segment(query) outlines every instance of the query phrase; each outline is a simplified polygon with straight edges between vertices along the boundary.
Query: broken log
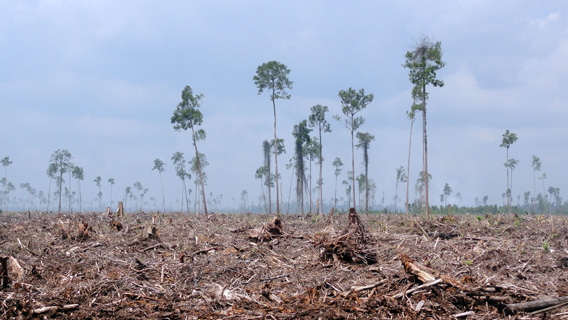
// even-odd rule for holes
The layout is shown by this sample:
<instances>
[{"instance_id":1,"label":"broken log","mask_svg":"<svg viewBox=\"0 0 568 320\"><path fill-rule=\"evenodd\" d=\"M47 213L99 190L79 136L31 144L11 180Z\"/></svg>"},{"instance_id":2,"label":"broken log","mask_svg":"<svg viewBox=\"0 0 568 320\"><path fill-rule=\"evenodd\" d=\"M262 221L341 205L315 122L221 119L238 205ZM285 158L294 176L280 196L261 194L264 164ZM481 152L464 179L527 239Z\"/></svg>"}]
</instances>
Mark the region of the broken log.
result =
<instances>
[{"instance_id":1,"label":"broken log","mask_svg":"<svg viewBox=\"0 0 568 320\"><path fill-rule=\"evenodd\" d=\"M437 271L422 265L416 262L411 258L405 254L401 253L398 257L402 263L406 272L417 277L420 282L425 283L430 282L436 280L436 275L440 276Z\"/></svg>"},{"instance_id":2,"label":"broken log","mask_svg":"<svg viewBox=\"0 0 568 320\"><path fill-rule=\"evenodd\" d=\"M562 305L568 303L568 296L563 296L563 297L543 299L541 300L526 302L522 303L506 304L505 312L530 312L559 305Z\"/></svg>"}]
</instances>

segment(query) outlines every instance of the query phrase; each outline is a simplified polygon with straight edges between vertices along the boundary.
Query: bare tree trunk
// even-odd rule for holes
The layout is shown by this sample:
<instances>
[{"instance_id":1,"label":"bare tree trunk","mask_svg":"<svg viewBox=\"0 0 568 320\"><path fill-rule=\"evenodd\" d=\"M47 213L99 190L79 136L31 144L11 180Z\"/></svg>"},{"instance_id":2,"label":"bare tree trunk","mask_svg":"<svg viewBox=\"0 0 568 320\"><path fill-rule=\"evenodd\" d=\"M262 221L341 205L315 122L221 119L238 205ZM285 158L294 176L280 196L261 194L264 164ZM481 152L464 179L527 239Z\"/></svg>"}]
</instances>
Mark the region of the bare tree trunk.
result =
<instances>
[{"instance_id":1,"label":"bare tree trunk","mask_svg":"<svg viewBox=\"0 0 568 320\"><path fill-rule=\"evenodd\" d=\"M163 198L163 210L164 214L166 212L165 205L165 198L164 194L163 183L161 173L158 169L159 172L161 185L162 194ZM111 198L112 196L112 190L111 192ZM111 204L112 206L112 202L111 200ZM112 186L111 187L112 189Z\"/></svg>"},{"instance_id":2,"label":"bare tree trunk","mask_svg":"<svg viewBox=\"0 0 568 320\"><path fill-rule=\"evenodd\" d=\"M278 172L277 151L277 146L278 142L276 130L276 115L275 102L274 98L272 100L273 104L274 120L274 146L275 168L275 172L276 194L276 214L280 216L280 196L278 178ZM272 98L275 94L275 90L273 87L273 93Z\"/></svg>"},{"instance_id":3,"label":"bare tree trunk","mask_svg":"<svg viewBox=\"0 0 568 320\"><path fill-rule=\"evenodd\" d=\"M353 131L354 122L353 115L351 115L351 132L352 152L352 175L353 181L352 179L353 199L353 208L357 207L356 206L356 194L355 190L356 188L355 184L356 182L355 178L354 161L354 129Z\"/></svg>"},{"instance_id":4,"label":"bare tree trunk","mask_svg":"<svg viewBox=\"0 0 568 320\"><path fill-rule=\"evenodd\" d=\"M509 168L508 153L509 147L507 147L506 150L506 161L507 177L507 188L506 193L507 201L508 213L510 213L510 197L509 178Z\"/></svg>"},{"instance_id":5,"label":"bare tree trunk","mask_svg":"<svg viewBox=\"0 0 568 320\"><path fill-rule=\"evenodd\" d=\"M426 95L425 86L423 86L423 98L422 96L423 102L423 132L424 154L424 169L425 191L425 197L426 213L429 217L429 184L428 165L427 142L427 128L426 105Z\"/></svg>"},{"instance_id":6,"label":"bare tree trunk","mask_svg":"<svg viewBox=\"0 0 568 320\"><path fill-rule=\"evenodd\" d=\"M322 152L322 144L321 133L321 129L320 127L319 134L319 142L320 140L319 149L319 160L320 166L319 177L318 184L319 182L320 192L320 215L324 215L323 202L323 187L322 168L323 163Z\"/></svg>"},{"instance_id":7,"label":"bare tree trunk","mask_svg":"<svg viewBox=\"0 0 568 320\"><path fill-rule=\"evenodd\" d=\"M50 192L52 179L50 176L50 180L48 189L48 193L47 208L46 212L49 213L50 197L51 190Z\"/></svg>"}]
</instances>

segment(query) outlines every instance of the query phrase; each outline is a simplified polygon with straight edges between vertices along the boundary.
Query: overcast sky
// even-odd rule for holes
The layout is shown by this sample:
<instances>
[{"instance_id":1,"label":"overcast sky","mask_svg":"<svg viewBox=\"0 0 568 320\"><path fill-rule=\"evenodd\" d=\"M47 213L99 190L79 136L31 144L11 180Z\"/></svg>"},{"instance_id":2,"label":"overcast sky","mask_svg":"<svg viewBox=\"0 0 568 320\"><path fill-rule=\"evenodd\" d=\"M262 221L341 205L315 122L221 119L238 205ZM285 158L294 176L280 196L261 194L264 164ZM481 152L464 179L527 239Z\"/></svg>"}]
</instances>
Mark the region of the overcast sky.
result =
<instances>
[{"instance_id":1,"label":"overcast sky","mask_svg":"<svg viewBox=\"0 0 568 320\"><path fill-rule=\"evenodd\" d=\"M8 169L8 180L19 188L11 195L26 197L19 185L25 182L46 193L50 182L46 173L51 154L58 149L69 149L75 164L84 168L83 196L85 203L96 197L95 176L103 177L103 203L110 204L109 178L114 178L113 199L122 199L125 188L138 181L161 203L159 173L151 171L155 157L165 161L164 183L167 205L177 209L182 187L169 158L178 150L190 159L193 151L189 132L176 132L169 121L186 84L203 95L202 108L207 139L197 146L208 157L206 195L223 196L223 206L237 207L244 189L256 204L261 191L255 172L262 163L262 141L273 136L273 109L268 94L259 95L252 79L258 66L274 59L288 66L293 84L290 101L277 100L278 136L285 139L287 153L279 158L285 200L288 196L291 171L283 167L293 155L292 126L309 117L311 105L328 105L332 132L323 135L324 171L324 199L330 200L334 192L333 158L338 157L350 165L350 132L330 116L341 112L338 91L351 87L375 94L375 99L361 114L367 121L359 130L375 135L370 151L369 176L377 183L377 203L392 204L395 191L395 167L406 166L410 124L405 113L412 103L407 69L403 69L404 56L423 35L441 43L446 67L437 74L445 83L444 88L429 88L428 123L431 204L437 204L445 182L462 195L462 204L473 205L475 197L489 196L489 203L502 203L501 194L506 191L505 149L498 147L507 128L520 138L510 147L510 156L520 161L513 174L513 198L533 189L532 154L540 157L546 177L545 187L559 187L563 198L568 197L568 89L568 3L562 0L542 1L505 0L499 1L142 1L38 1L0 0L0 157L9 156L13 163ZM411 166L411 192L421 165L421 117L414 127ZM338 195L344 196L345 165L339 181ZM356 150L356 174L361 172L362 151ZM537 193L542 191L542 181L537 180ZM405 190L402 184L398 189L401 199Z\"/></svg>"}]
</instances>

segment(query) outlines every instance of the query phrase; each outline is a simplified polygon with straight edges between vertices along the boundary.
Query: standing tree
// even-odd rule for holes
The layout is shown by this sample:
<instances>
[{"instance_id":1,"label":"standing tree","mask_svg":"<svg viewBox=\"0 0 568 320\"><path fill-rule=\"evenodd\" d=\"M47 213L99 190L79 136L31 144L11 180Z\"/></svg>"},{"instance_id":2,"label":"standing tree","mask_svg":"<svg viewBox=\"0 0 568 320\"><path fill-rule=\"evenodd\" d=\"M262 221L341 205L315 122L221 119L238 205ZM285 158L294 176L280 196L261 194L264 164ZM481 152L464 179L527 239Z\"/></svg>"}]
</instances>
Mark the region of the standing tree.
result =
<instances>
[{"instance_id":1,"label":"standing tree","mask_svg":"<svg viewBox=\"0 0 568 320\"><path fill-rule=\"evenodd\" d=\"M131 193L132 188L129 186L125 188L124 206L125 207L126 207L127 201Z\"/></svg>"},{"instance_id":2,"label":"standing tree","mask_svg":"<svg viewBox=\"0 0 568 320\"><path fill-rule=\"evenodd\" d=\"M183 212L183 208L184 198L185 196L185 201L188 214L189 214L189 202L188 198L186 185L185 180L186 178L191 179L191 175L185 170L185 160L183 156L183 153L179 152L175 152L171 159L175 167L176 174L182 181L182 187L181 212Z\"/></svg>"},{"instance_id":3,"label":"standing tree","mask_svg":"<svg viewBox=\"0 0 568 320\"><path fill-rule=\"evenodd\" d=\"M312 129L308 129L306 120L302 120L298 125L294 125L292 134L295 138L295 159L296 163L295 168L297 179L296 185L297 197L297 205L301 207L301 212L303 216L304 210L303 193L305 177L304 156L305 148L307 144L311 141L309 134Z\"/></svg>"},{"instance_id":4,"label":"standing tree","mask_svg":"<svg viewBox=\"0 0 568 320\"><path fill-rule=\"evenodd\" d=\"M509 196L511 200L512 198L513 178L513 171L516 167L517 166L519 161L513 158L509 159L508 160L504 165L506 167L510 170L510 187Z\"/></svg>"},{"instance_id":5,"label":"standing tree","mask_svg":"<svg viewBox=\"0 0 568 320\"><path fill-rule=\"evenodd\" d=\"M163 185L161 173L165 171L164 167L165 165L163 161L158 158L157 157L154 161L154 168L153 166L152 170L157 170L159 173L160 180L162 193L163 203L163 210L164 214L166 212L165 205L165 199Z\"/></svg>"},{"instance_id":6,"label":"standing tree","mask_svg":"<svg viewBox=\"0 0 568 320\"><path fill-rule=\"evenodd\" d=\"M62 150L58 149L51 155L50 166L48 169L48 176L51 168L52 170L51 164L53 164L54 173L57 173L58 175L56 180L58 184L59 205L58 210L59 214L61 211L61 198L62 194L63 174L70 169L70 161L72 157L68 150L64 149Z\"/></svg>"},{"instance_id":7,"label":"standing tree","mask_svg":"<svg viewBox=\"0 0 568 320\"><path fill-rule=\"evenodd\" d=\"M189 162L191 171L197 174L201 173L200 185L198 185L196 180L196 199L193 206L198 205L199 207L199 212L196 208L196 213L200 212L201 204L197 199L197 194L201 185L201 190L203 193L203 187L207 181L207 175L204 169L209 163L206 158L205 154L199 152L198 156L194 156ZM206 210L206 204L204 201L204 210ZM211 192L211 197L213 197L212 194Z\"/></svg>"},{"instance_id":8,"label":"standing tree","mask_svg":"<svg viewBox=\"0 0 568 320\"><path fill-rule=\"evenodd\" d=\"M334 211L338 209L336 208L337 204L337 180L342 170L343 163L339 157L336 157L333 162L332 165L335 167L334 174L336 178L335 181L334 203Z\"/></svg>"},{"instance_id":9,"label":"standing tree","mask_svg":"<svg viewBox=\"0 0 568 320\"><path fill-rule=\"evenodd\" d=\"M451 197L452 192L452 188L450 187L448 183L445 183L445 185L443 189L443 195L444 205L446 208L447 204L447 200L450 195Z\"/></svg>"},{"instance_id":10,"label":"standing tree","mask_svg":"<svg viewBox=\"0 0 568 320\"><path fill-rule=\"evenodd\" d=\"M270 61L257 67L256 74L253 78L255 85L257 86L259 96L265 90L269 91L271 100L273 105L274 121L274 141L278 141L276 127L276 114L275 99L290 99L291 95L287 91L288 89L292 89L293 82L288 79L290 71L285 65L276 61ZM274 145L276 192L276 211L278 216L280 213L280 199L278 177L277 147L275 143Z\"/></svg>"},{"instance_id":11,"label":"standing tree","mask_svg":"<svg viewBox=\"0 0 568 320\"><path fill-rule=\"evenodd\" d=\"M513 143L517 141L518 138L516 134L511 132L507 129L505 133L502 136L502 142L500 146L506 148L506 152L507 160L505 164L505 165L507 169L507 187L506 191L507 199L508 212L510 213L510 198L511 192L509 184L509 167L507 164L509 163L509 159L508 154L509 148Z\"/></svg>"},{"instance_id":12,"label":"standing tree","mask_svg":"<svg viewBox=\"0 0 568 320\"><path fill-rule=\"evenodd\" d=\"M412 90L412 96L415 101L420 101L420 106L418 110L422 111L423 119L423 181L425 181L424 192L425 190L426 212L429 216L429 195L428 170L427 141L427 106L428 94L426 90L426 86L431 84L435 87L443 87L444 82L436 78L436 71L446 66L442 59L441 42L432 43L430 40L424 37L419 42L412 51L408 51L405 56L406 60L403 66L409 69L409 77L410 81L414 86Z\"/></svg>"},{"instance_id":13,"label":"standing tree","mask_svg":"<svg viewBox=\"0 0 568 320\"><path fill-rule=\"evenodd\" d=\"M52 162L48 165L47 173L46 171L46 173L50 179L48 190L47 203L47 207L46 212L50 213L49 212L50 199L51 191L51 181L56 178L57 168L56 164Z\"/></svg>"},{"instance_id":14,"label":"standing tree","mask_svg":"<svg viewBox=\"0 0 568 320\"><path fill-rule=\"evenodd\" d=\"M0 163L1 161L3 167L5 167L5 176L6 184L8 179L7 176L7 172L8 166L9 166L14 162L9 159L9 156L7 156L0 160ZM0 209L2 208L3 200L3 198L0 198ZM4 193L5 189L5 185L4 183L2 191L2 196Z\"/></svg>"},{"instance_id":15,"label":"standing tree","mask_svg":"<svg viewBox=\"0 0 568 320\"><path fill-rule=\"evenodd\" d=\"M356 114L366 108L367 105L372 102L374 97L373 94L365 95L364 89L360 89L358 92L354 89L350 88L347 90L343 90L339 91L339 97L341 98L342 112L344 114L343 125L349 130L351 135L352 155L352 181L353 185L352 189L353 195L353 207L356 207L355 198L355 188L354 184L355 182L354 138L355 134L354 133L364 122L364 118L360 117L355 117ZM341 122L341 118L338 114L333 117L338 121Z\"/></svg>"},{"instance_id":16,"label":"standing tree","mask_svg":"<svg viewBox=\"0 0 568 320\"><path fill-rule=\"evenodd\" d=\"M110 185L110 207L113 207L113 201L112 197L113 191L112 192L113 186L115 183L115 182L114 178L110 178L109 177L108 182Z\"/></svg>"},{"instance_id":17,"label":"standing tree","mask_svg":"<svg viewBox=\"0 0 568 320\"><path fill-rule=\"evenodd\" d=\"M407 182L407 177L405 172L404 171L404 167L402 166L398 167L400 168L396 168L396 176L395 195L395 213L397 213L398 193L398 183L400 182L405 183L403 182Z\"/></svg>"},{"instance_id":18,"label":"standing tree","mask_svg":"<svg viewBox=\"0 0 568 320\"><path fill-rule=\"evenodd\" d=\"M319 163L320 167L318 184L320 188L320 195L319 199L321 207L321 214L323 214L323 187L322 164L323 166L322 145L323 143L321 133L324 132L331 132L330 124L328 122L325 118L325 113L328 112L328 107L317 104L319 105L312 106L311 109L312 114L309 116L310 127L316 127L318 131L319 137Z\"/></svg>"},{"instance_id":19,"label":"standing tree","mask_svg":"<svg viewBox=\"0 0 568 320\"><path fill-rule=\"evenodd\" d=\"M533 154L532 158L533 178L533 188L534 188L533 192L533 196L531 199L533 215L535 212L535 208L534 203L535 205L536 189L536 171L540 171L542 167L542 162L541 164L540 158Z\"/></svg>"},{"instance_id":20,"label":"standing tree","mask_svg":"<svg viewBox=\"0 0 568 320\"><path fill-rule=\"evenodd\" d=\"M98 188L98 193L97 195L99 203L99 211L103 210L102 209L102 197L101 184L102 178L99 176L97 176L94 180L95 183Z\"/></svg>"},{"instance_id":21,"label":"standing tree","mask_svg":"<svg viewBox=\"0 0 568 320\"><path fill-rule=\"evenodd\" d=\"M543 172L541 176L542 177L538 177L539 180L542 180L543 187L543 191L542 195L543 201L540 201L540 206L544 213L548 214L548 207L546 199L547 195L546 197L545 179L546 181L547 177L546 173Z\"/></svg>"},{"instance_id":22,"label":"standing tree","mask_svg":"<svg viewBox=\"0 0 568 320\"><path fill-rule=\"evenodd\" d=\"M261 190L262 194L260 199L264 201L265 211L267 214L268 212L268 208L266 196L264 190L264 178L267 173L266 168L263 164L263 166L261 166L257 169L255 174L255 178L260 180ZM259 213L261 210L262 205L260 203L259 205Z\"/></svg>"},{"instance_id":23,"label":"standing tree","mask_svg":"<svg viewBox=\"0 0 568 320\"><path fill-rule=\"evenodd\" d=\"M317 137L312 137L308 143L304 147L304 156L308 159L309 163L309 186L305 189L309 190L310 214L312 213L312 194L314 190L312 188L312 161L317 160L317 165L321 162L319 159L319 153L320 145ZM318 187L320 187L319 181L317 181Z\"/></svg>"},{"instance_id":24,"label":"standing tree","mask_svg":"<svg viewBox=\"0 0 568 320\"><path fill-rule=\"evenodd\" d=\"M77 179L77 184L79 200L79 211L82 212L82 202L81 187L81 183L84 179L84 172L82 167L75 166L73 169L72 174L73 178Z\"/></svg>"},{"instance_id":25,"label":"standing tree","mask_svg":"<svg viewBox=\"0 0 568 320\"><path fill-rule=\"evenodd\" d=\"M201 94L194 95L191 86L186 86L182 92L182 100L178 105L171 119L171 123L174 124L175 131L191 129L192 133L192 138L195 151L197 169L200 179L205 215L208 216L205 192L201 167L197 145L197 141L205 139L206 135L205 131L202 129L195 131L195 126L201 125L203 121L203 116L200 110L200 101L204 96Z\"/></svg>"},{"instance_id":26,"label":"standing tree","mask_svg":"<svg viewBox=\"0 0 568 320\"><path fill-rule=\"evenodd\" d=\"M369 159L368 156L368 150L370 146L371 141L373 141L375 137L368 133L358 132L356 136L359 139L359 143L357 144L357 148L363 149L363 162L365 170L365 213L368 214L369 189L368 168Z\"/></svg>"},{"instance_id":27,"label":"standing tree","mask_svg":"<svg viewBox=\"0 0 568 320\"><path fill-rule=\"evenodd\" d=\"M264 160L265 174L265 185L268 189L268 212L271 216L272 213L271 192L272 181L271 172L270 150L271 146L270 142L268 140L264 140L262 145L263 147Z\"/></svg>"}]
</instances>

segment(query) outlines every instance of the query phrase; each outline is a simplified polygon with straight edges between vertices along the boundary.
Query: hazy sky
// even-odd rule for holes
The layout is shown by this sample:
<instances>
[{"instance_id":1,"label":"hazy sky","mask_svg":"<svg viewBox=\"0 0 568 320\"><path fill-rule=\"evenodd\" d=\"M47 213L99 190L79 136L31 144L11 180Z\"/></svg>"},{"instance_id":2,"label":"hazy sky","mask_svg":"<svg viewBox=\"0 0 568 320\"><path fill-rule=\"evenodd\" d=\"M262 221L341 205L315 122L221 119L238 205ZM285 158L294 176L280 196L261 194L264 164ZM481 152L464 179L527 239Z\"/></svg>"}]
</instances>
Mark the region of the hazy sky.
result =
<instances>
[{"instance_id":1,"label":"hazy sky","mask_svg":"<svg viewBox=\"0 0 568 320\"><path fill-rule=\"evenodd\" d=\"M207 139L198 145L208 158L206 193L223 196L223 206L238 206L242 189L247 190L256 204L261 191L255 172L262 163L262 141L273 136L273 109L268 94L259 95L252 79L258 65L271 60L281 61L291 69L290 78L294 83L290 101L277 100L278 135L286 140L287 153L279 158L285 200L288 196L291 171L283 167L293 155L292 126L309 117L311 105L322 104L331 108L328 117L333 131L323 135L324 169L324 199L329 200L334 192L333 158L338 157L350 165L350 132L330 116L341 112L338 91L351 87L375 94L374 100L361 114L367 121L359 130L376 135L371 145L369 175L377 184L377 201L392 205L395 192L395 167L406 166L410 124L405 112L412 104L407 69L403 69L404 55L423 35L441 43L446 67L437 74L445 83L444 88L429 88L429 167L432 177L430 202L437 205L445 182L463 196L462 204L472 205L475 197L489 196L489 202L501 204L501 194L506 190L505 149L499 147L505 129L516 133L520 139L510 148L510 156L520 161L513 174L513 197L533 189L532 154L540 156L546 176L545 187L559 187L564 198L568 197L568 89L568 4L565 0L537 1L508 0L496 1L124 1L38 1L0 0L0 157L9 156L13 163L8 169L8 180L19 188L12 194L24 198L20 183L27 182L46 193L49 183L46 171L51 154L58 149L69 149L76 165L84 167L83 197L86 202L96 197L95 176L102 176L105 206L110 200L109 178L114 178L113 199L122 199L125 188L138 181L161 203L159 173L151 171L155 157L165 161L164 183L167 204L178 207L182 187L170 159L175 151L183 152L188 160L193 153L189 132L175 132L169 120L186 84L203 95L202 108ZM414 127L411 173L412 191L421 163L421 118ZM346 194L341 184L349 168L345 166L339 181L338 196ZM362 151L356 150L356 174L361 172ZM537 180L537 192L542 192L542 181ZM405 186L401 184L399 194L402 199Z\"/></svg>"}]
</instances>

